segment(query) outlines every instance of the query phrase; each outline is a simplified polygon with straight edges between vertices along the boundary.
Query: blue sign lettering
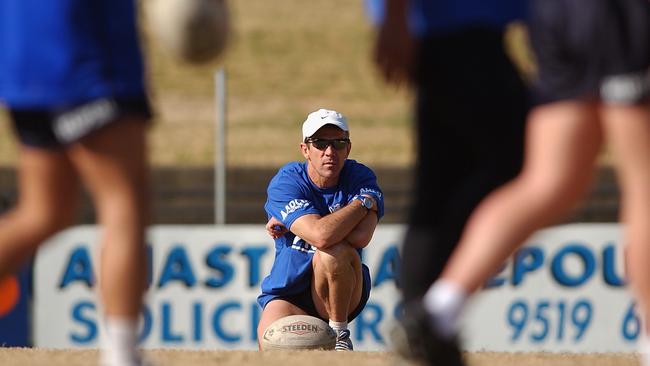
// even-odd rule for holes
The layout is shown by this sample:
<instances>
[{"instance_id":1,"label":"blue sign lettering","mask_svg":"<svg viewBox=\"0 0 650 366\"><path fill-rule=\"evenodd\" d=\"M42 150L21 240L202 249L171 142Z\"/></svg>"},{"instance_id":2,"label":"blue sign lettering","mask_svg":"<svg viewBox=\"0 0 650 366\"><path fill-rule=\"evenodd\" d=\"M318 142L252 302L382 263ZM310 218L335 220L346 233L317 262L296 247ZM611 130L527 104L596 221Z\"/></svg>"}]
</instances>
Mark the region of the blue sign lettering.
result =
<instances>
[{"instance_id":1,"label":"blue sign lettering","mask_svg":"<svg viewBox=\"0 0 650 366\"><path fill-rule=\"evenodd\" d=\"M387 280L394 280L396 284L399 288L400 259L399 250L398 252L397 246L394 245L387 248L387 249L383 254L379 264L375 280L374 286L377 287Z\"/></svg>"},{"instance_id":2,"label":"blue sign lettering","mask_svg":"<svg viewBox=\"0 0 650 366\"><path fill-rule=\"evenodd\" d=\"M591 325L593 310L592 302L587 299L579 299L574 303L561 299L557 300L545 299L529 302L525 299L516 299L508 308L505 320L512 330L510 339L512 343L520 342L526 334L532 343L542 343L551 339L562 342L568 330L573 334L572 341L577 342L582 339Z\"/></svg>"},{"instance_id":3,"label":"blue sign lettering","mask_svg":"<svg viewBox=\"0 0 650 366\"><path fill-rule=\"evenodd\" d=\"M554 279L561 285L569 287L576 287L585 283L593 274L595 270L595 258L591 251L585 246L578 244L571 244L560 250L553 259L551 267ZM573 277L566 273L563 266L564 258L568 255L575 255L583 262L583 270L581 274Z\"/></svg>"},{"instance_id":4,"label":"blue sign lettering","mask_svg":"<svg viewBox=\"0 0 650 366\"><path fill-rule=\"evenodd\" d=\"M596 272L598 256L588 245L579 243L567 243L549 258L550 262L547 268L545 264L547 255L541 247L535 246L525 246L513 254L511 284L516 287L522 285L527 275L543 269L549 270L551 276L557 284L568 287L576 287L584 285ZM623 287L627 284L624 274L625 270L617 268L616 254L617 246L613 243L604 247L601 254L602 258L602 279L605 284L614 287ZM503 271L508 267L505 262L494 276L487 281L484 286L487 289L499 287L505 285L507 277ZM569 256L576 258L582 263L582 268L579 274L567 272L568 268L565 268L565 262Z\"/></svg>"},{"instance_id":5,"label":"blue sign lettering","mask_svg":"<svg viewBox=\"0 0 650 366\"><path fill-rule=\"evenodd\" d=\"M172 329L172 322L171 305L165 301L161 305L162 326L161 341L169 343L183 343L184 337L180 334L176 333L175 335Z\"/></svg>"},{"instance_id":6,"label":"blue sign lettering","mask_svg":"<svg viewBox=\"0 0 650 366\"><path fill-rule=\"evenodd\" d=\"M159 289L163 287L170 281L180 281L187 287L192 287L197 282L190 262L183 246L176 246L171 250L163 267L162 274L158 284Z\"/></svg>"},{"instance_id":7,"label":"blue sign lettering","mask_svg":"<svg viewBox=\"0 0 650 366\"><path fill-rule=\"evenodd\" d=\"M264 246L257 246L244 248L240 253L247 258L249 263L249 276L248 284L251 288L259 286L261 279L260 270L261 264L261 260L268 250L268 248L265 244Z\"/></svg>"},{"instance_id":8,"label":"blue sign lettering","mask_svg":"<svg viewBox=\"0 0 650 366\"><path fill-rule=\"evenodd\" d=\"M626 280L616 274L615 255L615 246L612 244L605 247L603 251L603 278L605 283L610 286L617 287L622 287L626 285Z\"/></svg>"},{"instance_id":9,"label":"blue sign lettering","mask_svg":"<svg viewBox=\"0 0 650 366\"><path fill-rule=\"evenodd\" d=\"M65 268L65 271L59 284L59 288L64 288L73 282L80 281L90 288L93 286L94 282L92 262L88 253L87 248L83 246L79 246L72 251L70 258Z\"/></svg>"},{"instance_id":10,"label":"blue sign lettering","mask_svg":"<svg viewBox=\"0 0 650 366\"><path fill-rule=\"evenodd\" d=\"M241 339L241 335L237 334L230 334L225 331L221 326L222 322L222 316L228 311L233 309L237 310L241 309L241 303L234 301L229 301L219 306L215 311L212 321L213 329L216 335L220 338L226 342L231 343L239 342Z\"/></svg>"},{"instance_id":11,"label":"blue sign lettering","mask_svg":"<svg viewBox=\"0 0 650 366\"><path fill-rule=\"evenodd\" d=\"M534 271L540 268L544 261L544 252L538 247L530 246L532 247L524 247L517 251L514 257L512 281L513 286L518 286L523 280L526 274Z\"/></svg>"},{"instance_id":12,"label":"blue sign lettering","mask_svg":"<svg viewBox=\"0 0 650 366\"><path fill-rule=\"evenodd\" d=\"M203 308L202 303L194 302L193 305L193 323L194 335L193 340L196 342L200 342L202 338L203 330L202 324L203 320L202 314Z\"/></svg>"},{"instance_id":13,"label":"blue sign lettering","mask_svg":"<svg viewBox=\"0 0 650 366\"><path fill-rule=\"evenodd\" d=\"M234 275L234 268L227 260L227 256L233 248L229 246L219 246L212 249L205 258L207 266L220 272L222 276L208 278L204 283L209 287L216 288L223 287L231 281Z\"/></svg>"},{"instance_id":14,"label":"blue sign lettering","mask_svg":"<svg viewBox=\"0 0 650 366\"><path fill-rule=\"evenodd\" d=\"M85 333L70 332L70 338L73 342L81 344L87 344L93 341L97 338L98 333L97 320L92 317L91 314L87 314L88 310L94 314L95 306L91 301L81 301L73 307L71 316L74 322L75 321L85 328Z\"/></svg>"},{"instance_id":15,"label":"blue sign lettering","mask_svg":"<svg viewBox=\"0 0 650 366\"><path fill-rule=\"evenodd\" d=\"M355 320L356 328L355 337L357 341L363 341L365 332L369 331L372 337L378 342L383 344L384 342L380 333L378 327L383 317L383 310L381 306L375 303L368 302L363 310Z\"/></svg>"}]
</instances>

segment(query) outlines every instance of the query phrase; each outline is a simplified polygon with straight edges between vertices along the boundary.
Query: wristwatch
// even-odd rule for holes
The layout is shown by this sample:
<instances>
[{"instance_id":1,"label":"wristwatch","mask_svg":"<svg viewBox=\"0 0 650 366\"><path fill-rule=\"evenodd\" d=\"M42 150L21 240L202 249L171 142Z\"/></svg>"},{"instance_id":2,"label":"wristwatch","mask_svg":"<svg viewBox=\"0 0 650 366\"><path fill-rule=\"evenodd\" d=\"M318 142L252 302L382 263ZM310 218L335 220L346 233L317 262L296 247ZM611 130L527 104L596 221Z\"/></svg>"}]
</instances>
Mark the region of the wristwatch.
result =
<instances>
[{"instance_id":1,"label":"wristwatch","mask_svg":"<svg viewBox=\"0 0 650 366\"><path fill-rule=\"evenodd\" d=\"M369 211L373 209L374 204L373 200L368 197L360 195L358 195L354 198L360 201L363 207L364 207Z\"/></svg>"}]
</instances>

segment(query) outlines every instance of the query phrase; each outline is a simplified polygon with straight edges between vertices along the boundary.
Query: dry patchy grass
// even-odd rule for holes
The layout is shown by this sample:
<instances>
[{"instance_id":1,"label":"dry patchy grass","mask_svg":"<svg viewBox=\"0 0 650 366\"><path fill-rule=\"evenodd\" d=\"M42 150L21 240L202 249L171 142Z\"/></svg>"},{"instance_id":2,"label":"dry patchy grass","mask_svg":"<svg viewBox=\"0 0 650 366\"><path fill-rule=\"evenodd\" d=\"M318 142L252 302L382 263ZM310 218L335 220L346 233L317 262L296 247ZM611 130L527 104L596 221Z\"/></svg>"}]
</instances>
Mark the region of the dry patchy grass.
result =
<instances>
[{"instance_id":1,"label":"dry patchy grass","mask_svg":"<svg viewBox=\"0 0 650 366\"><path fill-rule=\"evenodd\" d=\"M336 0L308 4L298 0L248 0L231 2L234 31L231 46L223 60L227 75L228 94L227 117L227 160L232 165L277 165L300 158L297 146L300 140L300 126L307 113L320 107L337 109L347 115L351 124L354 147L353 157L371 164L403 165L411 163L413 158L409 122L409 97L406 91L391 90L378 79L370 59L372 31L364 16L361 3ZM159 118L152 134L153 161L157 164L177 164L210 165L214 156L214 135L213 72L220 64L212 64L197 68L180 65L162 54L153 41L149 43L151 83Z\"/></svg>"}]
</instances>

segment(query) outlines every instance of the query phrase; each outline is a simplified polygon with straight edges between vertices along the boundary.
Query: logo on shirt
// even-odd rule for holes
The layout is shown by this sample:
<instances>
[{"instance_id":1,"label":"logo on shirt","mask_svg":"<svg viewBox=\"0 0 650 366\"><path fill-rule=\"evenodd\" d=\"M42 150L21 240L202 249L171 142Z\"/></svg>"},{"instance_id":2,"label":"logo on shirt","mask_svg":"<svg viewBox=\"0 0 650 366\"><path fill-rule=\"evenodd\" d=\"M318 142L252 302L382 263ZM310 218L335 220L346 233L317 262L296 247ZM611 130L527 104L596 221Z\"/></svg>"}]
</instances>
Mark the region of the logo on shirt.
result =
<instances>
[{"instance_id":1,"label":"logo on shirt","mask_svg":"<svg viewBox=\"0 0 650 366\"><path fill-rule=\"evenodd\" d=\"M329 206L328 208L331 214L337 211L342 207L340 203L338 203L332 206Z\"/></svg>"},{"instance_id":2,"label":"logo on shirt","mask_svg":"<svg viewBox=\"0 0 650 366\"><path fill-rule=\"evenodd\" d=\"M308 243L302 239L300 237L296 236L292 244L291 248L305 253L310 253L310 254L315 252L315 247Z\"/></svg>"},{"instance_id":3,"label":"logo on shirt","mask_svg":"<svg viewBox=\"0 0 650 366\"><path fill-rule=\"evenodd\" d=\"M380 191L369 188L361 188L360 190L360 194L372 194L379 198L380 199L382 198L382 194Z\"/></svg>"},{"instance_id":4,"label":"logo on shirt","mask_svg":"<svg viewBox=\"0 0 650 366\"><path fill-rule=\"evenodd\" d=\"M296 211L297 210L307 207L309 205L309 201L304 199L295 199L291 201L285 206L284 210L281 210L282 219L284 220L290 214Z\"/></svg>"}]
</instances>

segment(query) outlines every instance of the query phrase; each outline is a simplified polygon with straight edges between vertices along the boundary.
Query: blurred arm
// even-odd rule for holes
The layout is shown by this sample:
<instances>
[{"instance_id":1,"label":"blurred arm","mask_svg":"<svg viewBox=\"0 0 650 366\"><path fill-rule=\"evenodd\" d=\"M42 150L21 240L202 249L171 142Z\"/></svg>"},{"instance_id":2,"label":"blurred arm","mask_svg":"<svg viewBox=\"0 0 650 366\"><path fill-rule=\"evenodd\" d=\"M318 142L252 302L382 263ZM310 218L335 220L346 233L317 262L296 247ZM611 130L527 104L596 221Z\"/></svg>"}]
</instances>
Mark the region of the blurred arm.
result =
<instances>
[{"instance_id":1,"label":"blurred arm","mask_svg":"<svg viewBox=\"0 0 650 366\"><path fill-rule=\"evenodd\" d=\"M414 55L415 43L413 38L409 31L408 24L408 0L387 0L385 18L379 29L374 51L374 60L378 67L381 74L388 83L399 85L404 83L408 84L413 73L414 65Z\"/></svg>"}]
</instances>

